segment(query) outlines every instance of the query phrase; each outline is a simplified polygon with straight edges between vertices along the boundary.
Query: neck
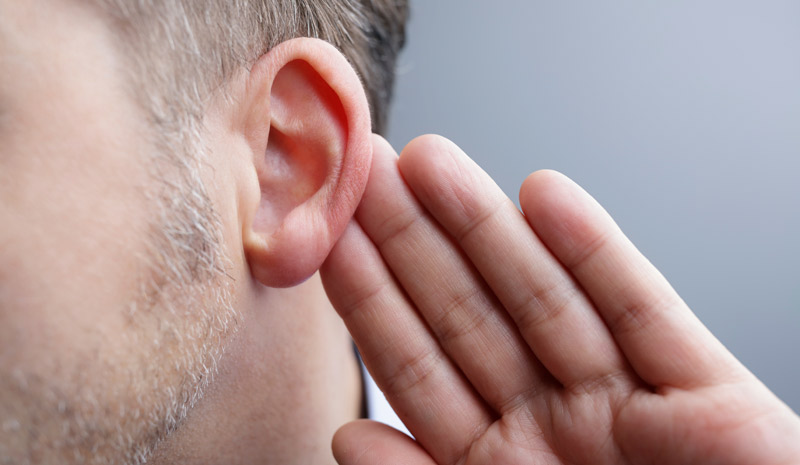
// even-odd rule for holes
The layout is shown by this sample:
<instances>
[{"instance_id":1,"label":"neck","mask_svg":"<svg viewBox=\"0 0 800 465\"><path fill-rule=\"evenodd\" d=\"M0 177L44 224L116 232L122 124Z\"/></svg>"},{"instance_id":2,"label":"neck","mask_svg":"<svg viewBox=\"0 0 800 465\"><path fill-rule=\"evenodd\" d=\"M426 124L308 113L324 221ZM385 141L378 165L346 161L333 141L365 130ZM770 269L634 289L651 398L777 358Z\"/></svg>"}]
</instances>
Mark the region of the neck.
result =
<instances>
[{"instance_id":1,"label":"neck","mask_svg":"<svg viewBox=\"0 0 800 465\"><path fill-rule=\"evenodd\" d=\"M268 289L253 285L252 301L239 332L221 361L220 371L201 402L189 415L183 424L157 450L153 463L320 463L334 463L330 450L330 442L334 432L344 423L359 417L362 396L359 366L355 358L349 336L325 295L318 277L314 276L310 281L291 289Z\"/></svg>"}]
</instances>

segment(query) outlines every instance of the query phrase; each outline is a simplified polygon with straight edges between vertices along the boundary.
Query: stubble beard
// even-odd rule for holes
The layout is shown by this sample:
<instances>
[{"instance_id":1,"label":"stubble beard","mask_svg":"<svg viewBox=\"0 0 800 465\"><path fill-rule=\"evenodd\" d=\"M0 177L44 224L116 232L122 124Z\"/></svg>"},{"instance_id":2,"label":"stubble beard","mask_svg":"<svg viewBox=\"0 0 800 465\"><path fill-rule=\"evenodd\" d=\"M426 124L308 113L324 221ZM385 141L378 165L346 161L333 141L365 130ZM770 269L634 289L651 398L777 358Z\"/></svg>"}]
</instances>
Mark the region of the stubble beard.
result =
<instances>
[{"instance_id":1,"label":"stubble beard","mask_svg":"<svg viewBox=\"0 0 800 465\"><path fill-rule=\"evenodd\" d=\"M236 331L241 319L232 302L234 279L228 272L232 266L224 251L220 220L199 174L200 161L189 159L178 170L180 180L176 183L166 183L161 175L163 190L158 202L162 213L153 240L151 281L144 287L144 313L132 306L129 310L134 320L140 312L142 319L159 324L156 332L162 342L150 346L151 356L142 362L151 370L142 379L149 381L165 378L171 380L171 384L149 389L155 399L144 421L133 421L132 427L140 431L138 442L121 442L121 451L126 452L126 463L143 464L159 444L179 427L189 412L201 399L218 370L218 365L232 336Z\"/></svg>"},{"instance_id":2,"label":"stubble beard","mask_svg":"<svg viewBox=\"0 0 800 465\"><path fill-rule=\"evenodd\" d=\"M10 415L0 421L0 465L34 463L144 464L160 443L179 427L189 412L201 399L215 375L226 346L237 328L240 318L232 303L233 279L228 272L231 265L224 252L220 221L199 175L200 162L188 158L182 161L156 162L156 190L146 194L154 208L148 250L140 255L141 271L133 274L139 282L136 296L121 311L126 321L126 333L118 336L130 350L126 358L110 362L108 357L84 361L56 380L26 373L23 368L0 380L0 392L9 393Z\"/></svg>"}]
</instances>

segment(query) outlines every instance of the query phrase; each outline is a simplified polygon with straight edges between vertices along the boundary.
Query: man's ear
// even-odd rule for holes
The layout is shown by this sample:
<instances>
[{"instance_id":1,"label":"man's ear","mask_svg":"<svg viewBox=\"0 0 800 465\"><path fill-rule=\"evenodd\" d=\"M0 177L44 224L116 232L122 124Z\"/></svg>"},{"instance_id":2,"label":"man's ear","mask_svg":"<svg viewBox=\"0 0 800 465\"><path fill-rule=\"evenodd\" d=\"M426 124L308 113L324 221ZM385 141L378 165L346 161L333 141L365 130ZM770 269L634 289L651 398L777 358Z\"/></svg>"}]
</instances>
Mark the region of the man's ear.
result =
<instances>
[{"instance_id":1,"label":"man's ear","mask_svg":"<svg viewBox=\"0 0 800 465\"><path fill-rule=\"evenodd\" d=\"M318 270L354 213L365 188L372 156L370 117L365 93L356 73L343 55L331 45L318 39L301 38L287 41L275 47L257 61L250 72L247 87L243 127L254 156L254 167L259 187L245 188L242 217L242 229L244 250L254 277L269 287L288 287L302 282Z\"/></svg>"}]
</instances>

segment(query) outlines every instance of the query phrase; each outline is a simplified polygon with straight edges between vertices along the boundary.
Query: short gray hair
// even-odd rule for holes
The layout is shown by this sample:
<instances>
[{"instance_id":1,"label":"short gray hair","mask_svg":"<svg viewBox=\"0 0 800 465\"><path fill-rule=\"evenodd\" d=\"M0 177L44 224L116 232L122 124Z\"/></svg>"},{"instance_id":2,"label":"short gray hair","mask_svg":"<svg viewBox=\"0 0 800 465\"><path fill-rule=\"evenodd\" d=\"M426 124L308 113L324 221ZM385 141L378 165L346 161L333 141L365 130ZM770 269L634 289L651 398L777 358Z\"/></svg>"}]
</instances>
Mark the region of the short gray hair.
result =
<instances>
[{"instance_id":1,"label":"short gray hair","mask_svg":"<svg viewBox=\"0 0 800 465\"><path fill-rule=\"evenodd\" d=\"M405 41L405 25L408 15L408 0L95 0L119 32L118 37L135 62L131 70L134 80L142 92L145 107L156 124L172 126L176 129L199 116L210 92L217 88L236 70L250 65L260 56L282 41L297 37L314 37L328 41L342 51L362 79L372 112L373 131L383 133L386 128L388 107L391 97L397 56Z\"/></svg>"}]
</instances>

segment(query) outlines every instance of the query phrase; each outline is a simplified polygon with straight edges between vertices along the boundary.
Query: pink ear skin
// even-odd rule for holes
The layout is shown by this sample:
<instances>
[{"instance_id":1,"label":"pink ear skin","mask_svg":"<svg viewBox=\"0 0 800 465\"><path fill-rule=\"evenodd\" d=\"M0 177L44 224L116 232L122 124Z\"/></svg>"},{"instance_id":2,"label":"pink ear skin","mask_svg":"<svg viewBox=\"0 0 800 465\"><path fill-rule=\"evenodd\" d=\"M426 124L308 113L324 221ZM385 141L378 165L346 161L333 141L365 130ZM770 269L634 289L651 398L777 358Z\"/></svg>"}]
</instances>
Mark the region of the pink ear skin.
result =
<instances>
[{"instance_id":1,"label":"pink ear skin","mask_svg":"<svg viewBox=\"0 0 800 465\"><path fill-rule=\"evenodd\" d=\"M282 43L260 58L250 73L246 93L250 108L245 114L245 135L254 153L254 167L259 187L246 191L248 211L243 215L243 244L253 277L268 287L289 287L303 282L318 270L354 213L366 186L372 154L369 108L363 88L354 70L337 49L322 40L301 38Z\"/></svg>"}]
</instances>

